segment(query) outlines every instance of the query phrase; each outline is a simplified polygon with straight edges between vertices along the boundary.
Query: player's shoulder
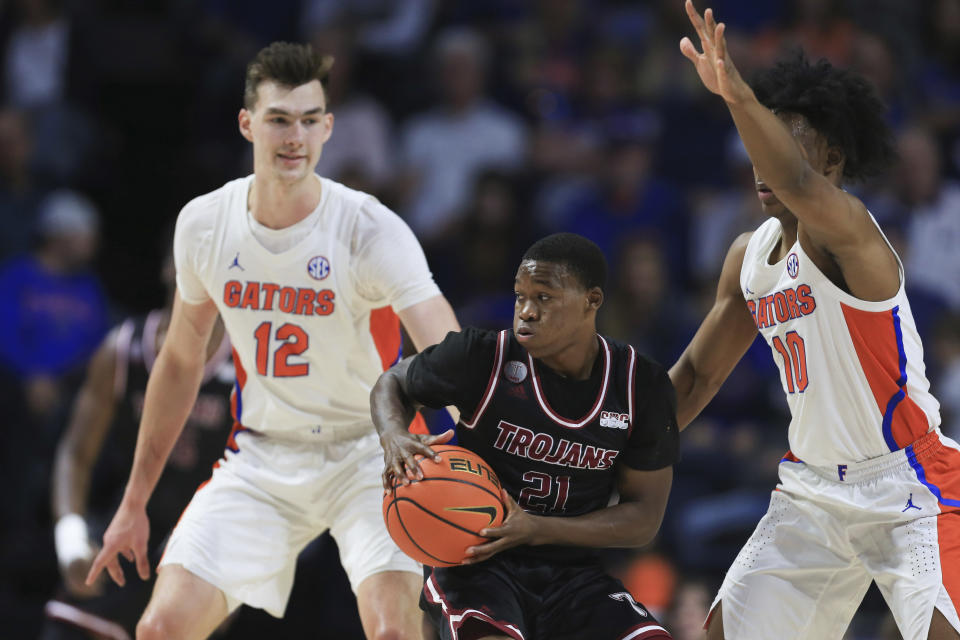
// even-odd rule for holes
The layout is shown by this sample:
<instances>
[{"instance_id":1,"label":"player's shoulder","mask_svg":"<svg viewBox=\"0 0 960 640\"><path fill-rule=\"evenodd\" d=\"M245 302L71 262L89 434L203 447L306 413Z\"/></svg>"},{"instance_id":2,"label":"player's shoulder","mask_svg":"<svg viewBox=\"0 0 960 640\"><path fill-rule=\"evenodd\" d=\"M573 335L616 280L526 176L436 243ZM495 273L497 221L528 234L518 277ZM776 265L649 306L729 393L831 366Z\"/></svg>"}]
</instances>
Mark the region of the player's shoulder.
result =
<instances>
[{"instance_id":1,"label":"player's shoulder","mask_svg":"<svg viewBox=\"0 0 960 640\"><path fill-rule=\"evenodd\" d=\"M253 176L248 176L232 180L214 190L191 199L181 210L178 219L178 226L185 226L196 232L205 227L209 227L215 224L217 217L225 212L227 203L237 195L238 191L248 189Z\"/></svg>"},{"instance_id":2,"label":"player's shoulder","mask_svg":"<svg viewBox=\"0 0 960 640\"><path fill-rule=\"evenodd\" d=\"M450 346L457 345L467 351L494 349L498 343L500 332L471 326L467 326L458 331L450 331L444 339L445 343Z\"/></svg>"},{"instance_id":3,"label":"player's shoulder","mask_svg":"<svg viewBox=\"0 0 960 640\"><path fill-rule=\"evenodd\" d=\"M340 216L342 226L350 236L349 242L353 250L358 253L364 253L366 248L382 240L387 240L393 243L401 243L405 236L414 236L400 216L378 200L374 195L348 187L327 178L320 178L328 192L328 206Z\"/></svg>"}]
</instances>

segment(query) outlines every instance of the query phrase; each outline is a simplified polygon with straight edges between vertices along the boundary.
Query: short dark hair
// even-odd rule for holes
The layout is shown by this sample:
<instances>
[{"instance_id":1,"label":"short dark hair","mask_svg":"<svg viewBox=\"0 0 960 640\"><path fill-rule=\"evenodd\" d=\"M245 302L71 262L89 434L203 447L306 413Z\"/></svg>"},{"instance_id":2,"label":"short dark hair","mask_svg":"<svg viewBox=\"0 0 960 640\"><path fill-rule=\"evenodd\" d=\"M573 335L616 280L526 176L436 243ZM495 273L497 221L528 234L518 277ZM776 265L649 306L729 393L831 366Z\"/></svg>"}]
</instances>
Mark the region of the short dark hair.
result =
<instances>
[{"instance_id":1,"label":"short dark hair","mask_svg":"<svg viewBox=\"0 0 960 640\"><path fill-rule=\"evenodd\" d=\"M557 233L545 237L534 243L523 255L522 261L532 260L552 263L565 266L585 289L596 287L604 289L607 275L607 264L604 254L596 244L583 236L572 233Z\"/></svg>"},{"instance_id":2,"label":"short dark hair","mask_svg":"<svg viewBox=\"0 0 960 640\"><path fill-rule=\"evenodd\" d=\"M333 57L316 52L311 45L286 42L274 42L259 51L255 57L248 65L246 71L244 95L244 106L251 110L257 101L257 91L260 84L269 80L286 87L296 87L317 80L323 84L334 61Z\"/></svg>"},{"instance_id":3,"label":"short dark hair","mask_svg":"<svg viewBox=\"0 0 960 640\"><path fill-rule=\"evenodd\" d=\"M845 156L844 177L851 180L859 180L879 174L891 164L895 157L891 130L885 119L885 106L870 83L858 73L836 67L824 59L812 64L799 48L770 69L760 71L750 83L759 102L774 112L801 114L818 133L825 137L829 145L841 148Z\"/></svg>"}]
</instances>

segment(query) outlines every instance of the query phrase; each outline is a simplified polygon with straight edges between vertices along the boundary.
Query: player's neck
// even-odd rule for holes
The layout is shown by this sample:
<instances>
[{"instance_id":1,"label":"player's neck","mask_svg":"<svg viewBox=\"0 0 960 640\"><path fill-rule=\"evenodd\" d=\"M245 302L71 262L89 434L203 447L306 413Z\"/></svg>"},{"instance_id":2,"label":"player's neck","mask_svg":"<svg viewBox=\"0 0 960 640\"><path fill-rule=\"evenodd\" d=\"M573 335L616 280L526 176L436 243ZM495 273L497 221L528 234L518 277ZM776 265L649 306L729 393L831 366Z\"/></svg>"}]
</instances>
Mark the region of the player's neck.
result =
<instances>
[{"instance_id":1,"label":"player's neck","mask_svg":"<svg viewBox=\"0 0 960 640\"><path fill-rule=\"evenodd\" d=\"M310 215L319 205L322 185L320 181L311 173L305 179L292 184L287 184L255 176L248 194L248 207L257 222L271 229L282 229L293 225Z\"/></svg>"},{"instance_id":2,"label":"player's neck","mask_svg":"<svg viewBox=\"0 0 960 640\"><path fill-rule=\"evenodd\" d=\"M776 263L787 255L797 240L798 236L798 220L791 214L787 212L783 215L776 216L781 226L781 235L778 243L771 253L771 262Z\"/></svg>"},{"instance_id":3,"label":"player's neck","mask_svg":"<svg viewBox=\"0 0 960 640\"><path fill-rule=\"evenodd\" d=\"M599 354L599 341L594 330L590 332L590 337L579 340L560 351L540 359L542 363L557 373L567 378L578 380L585 380L590 377L595 361Z\"/></svg>"}]
</instances>

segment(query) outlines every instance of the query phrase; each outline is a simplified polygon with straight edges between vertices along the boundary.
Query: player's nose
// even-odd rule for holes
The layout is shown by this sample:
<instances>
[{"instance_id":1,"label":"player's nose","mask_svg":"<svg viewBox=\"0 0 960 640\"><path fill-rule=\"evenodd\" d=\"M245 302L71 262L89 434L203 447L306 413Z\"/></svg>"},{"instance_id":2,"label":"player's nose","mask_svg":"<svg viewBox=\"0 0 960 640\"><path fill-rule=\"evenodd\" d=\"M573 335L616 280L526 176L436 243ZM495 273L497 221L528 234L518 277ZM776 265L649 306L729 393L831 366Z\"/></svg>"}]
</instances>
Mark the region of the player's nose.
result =
<instances>
[{"instance_id":1,"label":"player's nose","mask_svg":"<svg viewBox=\"0 0 960 640\"><path fill-rule=\"evenodd\" d=\"M519 311L519 315L521 319L526 320L535 320L537 311L535 306L531 300L525 300L521 305Z\"/></svg>"},{"instance_id":2,"label":"player's nose","mask_svg":"<svg viewBox=\"0 0 960 640\"><path fill-rule=\"evenodd\" d=\"M302 145L306 134L306 127L297 119L290 128L289 126L284 142L287 146L298 146Z\"/></svg>"}]
</instances>

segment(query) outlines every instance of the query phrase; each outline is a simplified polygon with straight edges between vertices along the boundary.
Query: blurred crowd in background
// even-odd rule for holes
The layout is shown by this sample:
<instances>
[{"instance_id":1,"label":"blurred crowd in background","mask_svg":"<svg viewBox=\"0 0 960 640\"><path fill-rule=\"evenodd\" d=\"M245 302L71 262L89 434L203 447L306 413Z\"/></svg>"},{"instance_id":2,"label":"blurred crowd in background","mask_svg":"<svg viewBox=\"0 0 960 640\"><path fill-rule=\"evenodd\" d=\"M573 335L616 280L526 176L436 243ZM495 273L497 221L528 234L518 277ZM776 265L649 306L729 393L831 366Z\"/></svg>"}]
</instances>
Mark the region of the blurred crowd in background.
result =
<instances>
[{"instance_id":1,"label":"blurred crowd in background","mask_svg":"<svg viewBox=\"0 0 960 640\"><path fill-rule=\"evenodd\" d=\"M190 199L251 171L251 151L236 130L246 64L261 47L277 39L308 42L337 58L326 87L336 125L317 172L379 197L406 220L423 244L436 279L464 324L498 329L512 322L512 278L524 248L554 230L582 233L603 248L612 269L599 319L602 333L631 343L669 368L711 304L725 253L733 238L763 222L750 163L721 99L706 92L677 48L680 37L692 34L680 0L14 0L0 3L0 293L0 399L5 413L0 429L0 620L36 638L45 602L58 585L49 500L52 459L88 358L112 325L166 303L161 273L177 211ZM942 405L945 434L960 437L960 0L715 0L715 14L728 25L729 52L745 78L795 47L866 75L886 100L900 162L875 182L848 186L867 203L903 259L910 298L926 349L927 374ZM609 553L610 566L681 640L695 637L723 573L765 510L786 443L787 410L774 361L761 340L750 351L700 418L682 436L682 456L662 532L650 550ZM880 595L870 592L848 638L890 638ZM273 637L323 637L324 620L305 616L306 632L293 616Z\"/></svg>"}]
</instances>

